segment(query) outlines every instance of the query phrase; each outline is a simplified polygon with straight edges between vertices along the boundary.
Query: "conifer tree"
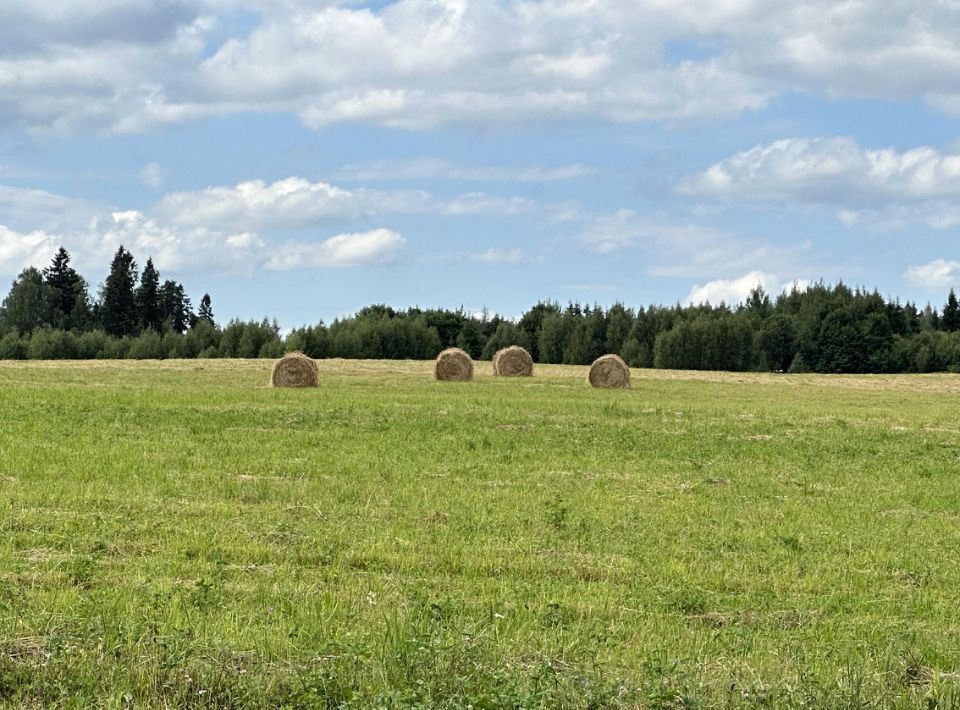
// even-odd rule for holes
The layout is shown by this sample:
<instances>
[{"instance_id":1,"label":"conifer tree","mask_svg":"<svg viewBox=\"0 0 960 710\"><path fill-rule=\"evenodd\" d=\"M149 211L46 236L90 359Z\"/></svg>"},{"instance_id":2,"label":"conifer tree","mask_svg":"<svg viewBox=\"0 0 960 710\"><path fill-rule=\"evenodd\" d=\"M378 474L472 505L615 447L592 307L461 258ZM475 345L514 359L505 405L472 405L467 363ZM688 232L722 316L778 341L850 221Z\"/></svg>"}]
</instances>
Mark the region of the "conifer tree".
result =
<instances>
[{"instance_id":1,"label":"conifer tree","mask_svg":"<svg viewBox=\"0 0 960 710\"><path fill-rule=\"evenodd\" d=\"M947 302L943 310L940 322L942 329L951 332L956 332L960 327L960 307L954 290L952 288L949 293Z\"/></svg>"},{"instance_id":2,"label":"conifer tree","mask_svg":"<svg viewBox=\"0 0 960 710\"><path fill-rule=\"evenodd\" d=\"M197 319L201 321L206 321L213 325L215 324L214 314L212 308L212 302L209 294L205 293L201 299L197 315Z\"/></svg>"},{"instance_id":3,"label":"conifer tree","mask_svg":"<svg viewBox=\"0 0 960 710\"><path fill-rule=\"evenodd\" d=\"M165 280L160 289L160 309L163 320L176 332L182 334L193 324L195 317L190 299L186 295L183 285L171 280Z\"/></svg>"},{"instance_id":4,"label":"conifer tree","mask_svg":"<svg viewBox=\"0 0 960 710\"><path fill-rule=\"evenodd\" d=\"M137 334L139 320L135 295L135 289L138 278L137 268L133 255L121 245L112 260L109 274L105 282L101 296L100 319L106 334L120 337Z\"/></svg>"},{"instance_id":5,"label":"conifer tree","mask_svg":"<svg viewBox=\"0 0 960 710\"><path fill-rule=\"evenodd\" d=\"M89 308L86 283L79 273L70 266L71 256L62 245L55 255L50 265L43 272L44 283L50 288L50 325L56 328L68 329L84 327Z\"/></svg>"},{"instance_id":6,"label":"conifer tree","mask_svg":"<svg viewBox=\"0 0 960 710\"><path fill-rule=\"evenodd\" d=\"M159 274L153 264L152 259L148 258L140 279L140 284L135 293L136 303L140 326L146 330L153 330L158 332L162 329L163 319L160 307L159 280Z\"/></svg>"}]
</instances>

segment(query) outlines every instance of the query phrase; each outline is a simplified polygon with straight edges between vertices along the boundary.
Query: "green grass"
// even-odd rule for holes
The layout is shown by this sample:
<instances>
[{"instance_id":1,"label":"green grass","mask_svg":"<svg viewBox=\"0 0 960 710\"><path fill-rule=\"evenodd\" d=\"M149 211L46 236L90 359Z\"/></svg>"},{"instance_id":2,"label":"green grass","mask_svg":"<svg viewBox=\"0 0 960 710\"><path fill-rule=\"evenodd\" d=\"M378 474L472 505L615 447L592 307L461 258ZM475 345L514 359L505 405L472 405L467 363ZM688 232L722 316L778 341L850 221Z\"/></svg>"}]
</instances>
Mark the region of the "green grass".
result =
<instances>
[{"instance_id":1,"label":"green grass","mask_svg":"<svg viewBox=\"0 0 960 710\"><path fill-rule=\"evenodd\" d=\"M268 389L269 362L0 363L0 704L9 707L188 707L790 707L952 707L960 703L960 379L956 376L826 377L636 371L630 391L591 390L583 368L540 367L534 380L493 379L484 363L474 384L432 382L429 363L321 362L321 388L308 391Z\"/></svg>"}]
</instances>

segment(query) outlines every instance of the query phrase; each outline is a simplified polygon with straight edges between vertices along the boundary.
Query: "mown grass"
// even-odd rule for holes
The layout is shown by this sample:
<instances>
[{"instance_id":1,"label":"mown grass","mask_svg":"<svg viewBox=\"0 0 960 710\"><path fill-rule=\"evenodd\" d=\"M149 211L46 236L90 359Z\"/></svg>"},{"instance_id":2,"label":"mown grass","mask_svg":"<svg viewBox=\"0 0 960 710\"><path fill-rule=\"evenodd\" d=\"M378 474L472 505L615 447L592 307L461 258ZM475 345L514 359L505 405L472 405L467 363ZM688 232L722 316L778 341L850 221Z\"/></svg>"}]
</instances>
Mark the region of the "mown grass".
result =
<instances>
[{"instance_id":1,"label":"mown grass","mask_svg":"<svg viewBox=\"0 0 960 710\"><path fill-rule=\"evenodd\" d=\"M0 363L0 702L3 706L222 707L951 707L960 703L960 378L953 376L831 377L635 371L631 391L594 391L585 384L585 368L540 367L534 380L493 379L484 363L474 384L432 382L429 363L321 362L321 388L309 391L268 389L269 362Z\"/></svg>"}]
</instances>

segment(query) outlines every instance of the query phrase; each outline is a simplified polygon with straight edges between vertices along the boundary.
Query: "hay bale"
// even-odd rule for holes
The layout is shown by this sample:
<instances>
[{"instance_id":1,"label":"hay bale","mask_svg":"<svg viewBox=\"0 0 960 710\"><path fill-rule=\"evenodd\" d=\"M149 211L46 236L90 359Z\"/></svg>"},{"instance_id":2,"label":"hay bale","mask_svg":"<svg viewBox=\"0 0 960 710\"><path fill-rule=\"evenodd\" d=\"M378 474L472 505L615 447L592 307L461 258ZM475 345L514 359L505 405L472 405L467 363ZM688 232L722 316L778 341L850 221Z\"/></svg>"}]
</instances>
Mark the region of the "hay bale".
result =
<instances>
[{"instance_id":1,"label":"hay bale","mask_svg":"<svg viewBox=\"0 0 960 710\"><path fill-rule=\"evenodd\" d=\"M615 354L607 354L597 359L591 366L588 378L590 385L596 388L626 388L630 386L630 372L629 368L622 358Z\"/></svg>"},{"instance_id":2,"label":"hay bale","mask_svg":"<svg viewBox=\"0 0 960 710\"><path fill-rule=\"evenodd\" d=\"M511 346L497 351L492 360L494 376L533 376L533 359L527 350L519 346Z\"/></svg>"},{"instance_id":3,"label":"hay bale","mask_svg":"<svg viewBox=\"0 0 960 710\"><path fill-rule=\"evenodd\" d=\"M271 378L271 386L276 387L318 387L318 366L314 360L299 352L285 354L274 366Z\"/></svg>"},{"instance_id":4,"label":"hay bale","mask_svg":"<svg viewBox=\"0 0 960 710\"><path fill-rule=\"evenodd\" d=\"M468 353L458 348L448 348L439 354L435 363L435 379L439 381L469 381L473 379L474 365Z\"/></svg>"}]
</instances>

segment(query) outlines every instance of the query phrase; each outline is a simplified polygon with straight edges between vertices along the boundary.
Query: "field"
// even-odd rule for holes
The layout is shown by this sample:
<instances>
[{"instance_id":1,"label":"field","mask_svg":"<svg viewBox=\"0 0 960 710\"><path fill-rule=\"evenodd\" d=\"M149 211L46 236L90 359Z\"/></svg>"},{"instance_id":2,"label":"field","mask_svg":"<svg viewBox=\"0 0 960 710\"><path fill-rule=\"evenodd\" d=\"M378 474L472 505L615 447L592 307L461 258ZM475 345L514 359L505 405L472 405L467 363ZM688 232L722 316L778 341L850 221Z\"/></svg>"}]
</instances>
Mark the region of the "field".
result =
<instances>
[{"instance_id":1,"label":"field","mask_svg":"<svg viewBox=\"0 0 960 710\"><path fill-rule=\"evenodd\" d=\"M322 361L320 389L271 390L268 361L172 361L166 362L0 363L0 705L7 707L339 707L913 707L960 706L960 376L839 377L634 371L631 391L591 390L582 367L539 367L534 380L494 379L483 362L474 384L432 382L429 363Z\"/></svg>"}]
</instances>

